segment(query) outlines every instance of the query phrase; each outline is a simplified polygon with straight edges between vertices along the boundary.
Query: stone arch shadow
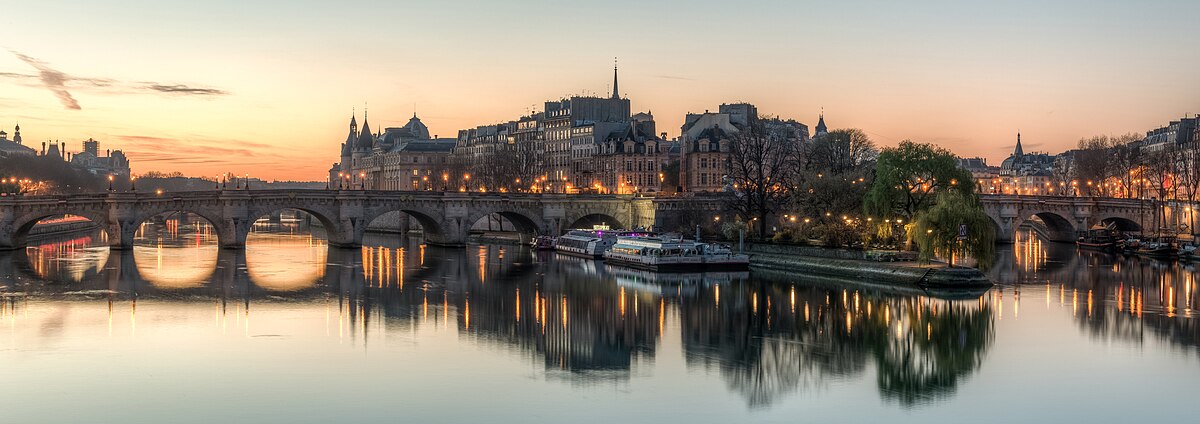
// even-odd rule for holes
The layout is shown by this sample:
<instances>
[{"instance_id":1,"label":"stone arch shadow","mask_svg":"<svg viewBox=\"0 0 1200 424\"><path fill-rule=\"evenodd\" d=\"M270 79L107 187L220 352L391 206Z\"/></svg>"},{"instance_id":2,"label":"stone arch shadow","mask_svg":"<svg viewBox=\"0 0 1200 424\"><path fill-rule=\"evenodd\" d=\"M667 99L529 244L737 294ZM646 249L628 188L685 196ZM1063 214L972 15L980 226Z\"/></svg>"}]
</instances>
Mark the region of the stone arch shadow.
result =
<instances>
[{"instance_id":1,"label":"stone arch shadow","mask_svg":"<svg viewBox=\"0 0 1200 424\"><path fill-rule=\"evenodd\" d=\"M68 210L64 211L47 211L30 213L16 219L13 223L13 230L11 242L11 247L15 249L26 247L30 233L35 225L42 220L48 218L65 215L72 215L84 217L94 223L107 233L111 245L116 237L120 237L120 234L112 234L113 230L107 215L101 212L82 210Z\"/></svg>"},{"instance_id":2,"label":"stone arch shadow","mask_svg":"<svg viewBox=\"0 0 1200 424\"><path fill-rule=\"evenodd\" d=\"M132 247L132 242L135 235L142 225L156 217L165 215L168 218L176 214L187 213L201 218L213 227L217 241L219 245L224 242L225 232L223 228L226 223L221 217L210 212L199 208L159 208L147 210L140 213L134 220L130 221L128 228L123 227L122 232L128 232L128 245Z\"/></svg>"},{"instance_id":3,"label":"stone arch shadow","mask_svg":"<svg viewBox=\"0 0 1200 424\"><path fill-rule=\"evenodd\" d=\"M394 212L399 212L401 216L415 220L422 229L422 234L426 241L435 244L446 244L448 234L443 226L443 222L437 218L435 213L415 208L399 206L400 207L379 207L368 211L363 217L360 223L353 230L352 243L340 247L351 247L361 245L364 237L371 224L384 215Z\"/></svg>"},{"instance_id":4,"label":"stone arch shadow","mask_svg":"<svg viewBox=\"0 0 1200 424\"><path fill-rule=\"evenodd\" d=\"M1126 232L1139 233L1143 231L1143 226L1136 221L1123 217L1117 217L1108 217L1104 218L1099 221L1102 226L1111 223L1115 224L1115 229L1122 232Z\"/></svg>"},{"instance_id":5,"label":"stone arch shadow","mask_svg":"<svg viewBox=\"0 0 1200 424\"><path fill-rule=\"evenodd\" d=\"M331 245L354 245L352 234L348 234L334 217L336 212L307 206L290 204L278 204L254 209L248 213L246 220L227 224L221 226L222 237L229 236L231 242L221 241L222 247L235 248L244 247L249 234L258 220L269 217L274 214L286 210L296 210L306 213L316 219L324 228L327 242Z\"/></svg>"},{"instance_id":6,"label":"stone arch shadow","mask_svg":"<svg viewBox=\"0 0 1200 424\"><path fill-rule=\"evenodd\" d=\"M619 219L605 212L597 212L593 213L584 213L567 220L568 224L562 229L565 231L582 228L589 229L594 225L606 225L613 229L621 229L625 228L624 223Z\"/></svg>"},{"instance_id":7,"label":"stone arch shadow","mask_svg":"<svg viewBox=\"0 0 1200 424\"><path fill-rule=\"evenodd\" d=\"M1025 224L1031 224L1040 235L1050 241L1072 243L1076 241L1076 228L1068 219L1056 213L1041 211L1043 212L1025 213L1023 218L1014 230L1015 231ZM1035 216L1043 225L1039 226L1035 224Z\"/></svg>"},{"instance_id":8,"label":"stone arch shadow","mask_svg":"<svg viewBox=\"0 0 1200 424\"><path fill-rule=\"evenodd\" d=\"M511 223L515 230L520 236L519 242L523 244L532 240L532 238L548 232L541 223L542 219L537 214L515 210L487 210L481 212L472 214L468 216L464 223L463 230L464 236L467 236L473 227L483 219L489 219L490 216L496 215Z\"/></svg>"}]
</instances>

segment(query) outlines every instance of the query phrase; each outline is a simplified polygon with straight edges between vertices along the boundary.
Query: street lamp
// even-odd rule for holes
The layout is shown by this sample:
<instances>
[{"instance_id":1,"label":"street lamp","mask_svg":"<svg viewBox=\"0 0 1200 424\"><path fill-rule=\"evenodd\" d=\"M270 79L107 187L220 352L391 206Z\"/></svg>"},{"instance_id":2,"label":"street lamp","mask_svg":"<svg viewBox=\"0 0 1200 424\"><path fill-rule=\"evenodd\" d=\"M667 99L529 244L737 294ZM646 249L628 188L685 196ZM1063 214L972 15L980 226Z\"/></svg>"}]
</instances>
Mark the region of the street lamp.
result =
<instances>
[{"instance_id":1,"label":"street lamp","mask_svg":"<svg viewBox=\"0 0 1200 424\"><path fill-rule=\"evenodd\" d=\"M113 184L114 180L114 176L110 174L107 178L108 178L108 189L109 193L114 191Z\"/></svg>"}]
</instances>

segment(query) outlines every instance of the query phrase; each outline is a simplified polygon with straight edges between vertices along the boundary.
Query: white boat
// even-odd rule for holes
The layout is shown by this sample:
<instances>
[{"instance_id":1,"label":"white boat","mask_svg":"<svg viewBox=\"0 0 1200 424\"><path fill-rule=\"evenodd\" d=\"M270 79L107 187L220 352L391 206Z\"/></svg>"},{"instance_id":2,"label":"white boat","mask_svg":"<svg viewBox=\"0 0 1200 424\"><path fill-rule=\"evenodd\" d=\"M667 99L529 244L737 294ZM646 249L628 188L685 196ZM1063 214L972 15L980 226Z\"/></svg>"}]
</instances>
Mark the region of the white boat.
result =
<instances>
[{"instance_id":1,"label":"white boat","mask_svg":"<svg viewBox=\"0 0 1200 424\"><path fill-rule=\"evenodd\" d=\"M615 244L617 233L600 230L572 230L567 233L557 238L554 243L554 249L558 252L574 256L596 259L602 257L605 251Z\"/></svg>"},{"instance_id":2,"label":"white boat","mask_svg":"<svg viewBox=\"0 0 1200 424\"><path fill-rule=\"evenodd\" d=\"M669 236L620 236L616 242L604 255L607 262L613 265L653 271L697 272L703 270L747 270L749 263L748 255L735 254L727 247L714 244L702 243Z\"/></svg>"}]
</instances>

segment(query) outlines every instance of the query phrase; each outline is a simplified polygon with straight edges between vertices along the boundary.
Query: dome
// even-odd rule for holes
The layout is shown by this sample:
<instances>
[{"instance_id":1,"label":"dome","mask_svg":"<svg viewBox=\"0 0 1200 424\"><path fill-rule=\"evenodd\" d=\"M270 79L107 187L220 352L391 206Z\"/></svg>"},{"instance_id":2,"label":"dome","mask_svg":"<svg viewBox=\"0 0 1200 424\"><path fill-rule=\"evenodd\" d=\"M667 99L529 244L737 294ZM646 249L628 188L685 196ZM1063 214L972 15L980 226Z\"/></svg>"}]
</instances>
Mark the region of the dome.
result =
<instances>
[{"instance_id":1,"label":"dome","mask_svg":"<svg viewBox=\"0 0 1200 424\"><path fill-rule=\"evenodd\" d=\"M413 116L404 127L409 130L411 135L418 139L431 139L431 137L427 126L421 122L421 120L414 114Z\"/></svg>"}]
</instances>

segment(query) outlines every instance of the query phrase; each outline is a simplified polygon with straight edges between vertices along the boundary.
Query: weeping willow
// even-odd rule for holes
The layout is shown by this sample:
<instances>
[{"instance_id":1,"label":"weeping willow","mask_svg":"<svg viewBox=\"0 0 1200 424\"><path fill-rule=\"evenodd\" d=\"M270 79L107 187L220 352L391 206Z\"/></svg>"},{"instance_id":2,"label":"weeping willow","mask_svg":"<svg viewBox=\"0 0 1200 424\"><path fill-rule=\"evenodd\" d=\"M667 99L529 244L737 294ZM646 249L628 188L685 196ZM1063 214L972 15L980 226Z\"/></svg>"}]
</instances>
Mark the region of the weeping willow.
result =
<instances>
[{"instance_id":1,"label":"weeping willow","mask_svg":"<svg viewBox=\"0 0 1200 424\"><path fill-rule=\"evenodd\" d=\"M965 194L958 191L942 191L937 197L935 205L917 214L913 221L907 227L908 235L919 247L919 258L926 263L936 257L949 258L952 266L955 258L970 257L977 259L979 268L986 269L990 267L995 257L995 228L974 194ZM967 236L965 240L959 240L960 225L965 225Z\"/></svg>"}]
</instances>

